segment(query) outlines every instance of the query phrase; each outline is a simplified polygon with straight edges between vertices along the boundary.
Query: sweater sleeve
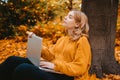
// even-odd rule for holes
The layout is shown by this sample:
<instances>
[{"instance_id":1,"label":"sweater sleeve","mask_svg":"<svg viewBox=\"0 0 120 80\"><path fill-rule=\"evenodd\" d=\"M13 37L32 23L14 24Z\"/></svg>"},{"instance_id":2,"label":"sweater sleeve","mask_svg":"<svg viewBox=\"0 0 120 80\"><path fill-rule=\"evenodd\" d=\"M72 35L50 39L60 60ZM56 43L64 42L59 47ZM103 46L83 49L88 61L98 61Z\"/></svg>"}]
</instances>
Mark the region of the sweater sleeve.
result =
<instances>
[{"instance_id":1,"label":"sweater sleeve","mask_svg":"<svg viewBox=\"0 0 120 80\"><path fill-rule=\"evenodd\" d=\"M55 70L63 73L70 76L76 76L83 75L87 70L88 72L89 65L90 67L90 61L91 57L90 59L91 55L90 57L91 52L90 54L90 48L89 44L87 40L87 38L83 37L85 38L82 38L79 40L77 46L78 44L76 51L74 60L72 62L68 62L54 61L53 62L55 65L55 69L54 67Z\"/></svg>"},{"instance_id":2,"label":"sweater sleeve","mask_svg":"<svg viewBox=\"0 0 120 80\"><path fill-rule=\"evenodd\" d=\"M48 61L50 61L54 59L54 55L52 51L48 50L50 49L46 47L44 48L42 48L41 55L41 57Z\"/></svg>"},{"instance_id":3,"label":"sweater sleeve","mask_svg":"<svg viewBox=\"0 0 120 80\"><path fill-rule=\"evenodd\" d=\"M42 47L41 56L41 57L45 59L46 60L51 61L55 58L55 54L53 53L55 53L55 49L56 47L61 41L63 37L61 37L61 38L57 40L56 44L55 44L52 46L48 48L49 47L43 48Z\"/></svg>"}]
</instances>

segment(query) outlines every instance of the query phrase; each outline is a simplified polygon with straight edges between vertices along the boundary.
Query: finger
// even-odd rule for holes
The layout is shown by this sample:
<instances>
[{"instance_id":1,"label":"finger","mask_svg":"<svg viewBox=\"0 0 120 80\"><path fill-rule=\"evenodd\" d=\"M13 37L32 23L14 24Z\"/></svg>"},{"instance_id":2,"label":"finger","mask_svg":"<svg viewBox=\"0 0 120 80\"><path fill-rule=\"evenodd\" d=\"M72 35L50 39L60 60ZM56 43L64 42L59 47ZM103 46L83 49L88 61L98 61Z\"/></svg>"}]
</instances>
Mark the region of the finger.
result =
<instances>
[{"instance_id":1,"label":"finger","mask_svg":"<svg viewBox=\"0 0 120 80\"><path fill-rule=\"evenodd\" d=\"M28 37L31 38L33 37L31 36L35 34L33 32L29 32Z\"/></svg>"},{"instance_id":2,"label":"finger","mask_svg":"<svg viewBox=\"0 0 120 80\"><path fill-rule=\"evenodd\" d=\"M46 65L40 65L40 67L44 68L48 68L48 66Z\"/></svg>"},{"instance_id":3,"label":"finger","mask_svg":"<svg viewBox=\"0 0 120 80\"><path fill-rule=\"evenodd\" d=\"M46 63L41 61L40 63L41 67L42 65L46 65Z\"/></svg>"},{"instance_id":4,"label":"finger","mask_svg":"<svg viewBox=\"0 0 120 80\"><path fill-rule=\"evenodd\" d=\"M29 31L25 32L28 34L31 32Z\"/></svg>"}]
</instances>

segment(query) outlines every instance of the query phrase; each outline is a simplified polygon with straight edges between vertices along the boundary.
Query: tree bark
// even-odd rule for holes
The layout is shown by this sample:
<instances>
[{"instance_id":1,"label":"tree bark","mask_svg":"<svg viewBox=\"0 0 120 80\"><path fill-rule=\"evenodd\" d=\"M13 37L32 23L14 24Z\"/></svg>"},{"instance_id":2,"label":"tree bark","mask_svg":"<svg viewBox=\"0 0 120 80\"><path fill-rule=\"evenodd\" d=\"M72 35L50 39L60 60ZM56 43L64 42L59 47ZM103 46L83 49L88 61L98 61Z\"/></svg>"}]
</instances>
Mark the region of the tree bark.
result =
<instances>
[{"instance_id":1,"label":"tree bark","mask_svg":"<svg viewBox=\"0 0 120 80\"><path fill-rule=\"evenodd\" d=\"M104 73L107 74L120 74L120 66L115 59L114 54L116 31L117 16L118 10L118 0L83 0L82 3L82 11L85 12L88 17L90 27L90 31L89 36L92 52L92 63L90 71L91 74L95 73L96 74L98 78L102 78Z\"/></svg>"}]
</instances>

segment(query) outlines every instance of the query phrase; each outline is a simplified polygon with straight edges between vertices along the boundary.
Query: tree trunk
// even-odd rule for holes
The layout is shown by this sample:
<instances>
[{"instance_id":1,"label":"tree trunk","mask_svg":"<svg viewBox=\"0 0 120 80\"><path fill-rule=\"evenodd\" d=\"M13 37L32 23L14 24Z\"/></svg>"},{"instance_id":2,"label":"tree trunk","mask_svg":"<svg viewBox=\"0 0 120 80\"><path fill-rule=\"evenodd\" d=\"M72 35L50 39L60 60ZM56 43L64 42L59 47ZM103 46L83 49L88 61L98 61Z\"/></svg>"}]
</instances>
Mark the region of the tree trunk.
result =
<instances>
[{"instance_id":1,"label":"tree trunk","mask_svg":"<svg viewBox=\"0 0 120 80\"><path fill-rule=\"evenodd\" d=\"M89 36L92 52L92 63L90 71L91 75L92 73L96 73L97 75L97 77L101 78L103 77L103 73L108 74L120 74L120 66L115 59L114 54L115 43L116 27L117 20L118 6L118 0L83 0L82 3L82 11L85 12L88 17L90 27L90 31Z\"/></svg>"}]
</instances>

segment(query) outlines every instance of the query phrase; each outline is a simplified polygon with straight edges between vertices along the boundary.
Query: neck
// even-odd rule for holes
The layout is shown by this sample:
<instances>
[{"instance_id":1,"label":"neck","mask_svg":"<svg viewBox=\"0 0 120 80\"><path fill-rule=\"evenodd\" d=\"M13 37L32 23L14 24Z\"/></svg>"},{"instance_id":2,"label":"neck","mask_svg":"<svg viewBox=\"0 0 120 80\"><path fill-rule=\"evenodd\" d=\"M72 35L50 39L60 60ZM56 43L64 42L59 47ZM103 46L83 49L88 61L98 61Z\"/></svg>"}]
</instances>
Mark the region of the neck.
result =
<instances>
[{"instance_id":1,"label":"neck","mask_svg":"<svg viewBox=\"0 0 120 80\"><path fill-rule=\"evenodd\" d=\"M73 29L68 29L67 31L69 36L72 36L73 34Z\"/></svg>"}]
</instances>

